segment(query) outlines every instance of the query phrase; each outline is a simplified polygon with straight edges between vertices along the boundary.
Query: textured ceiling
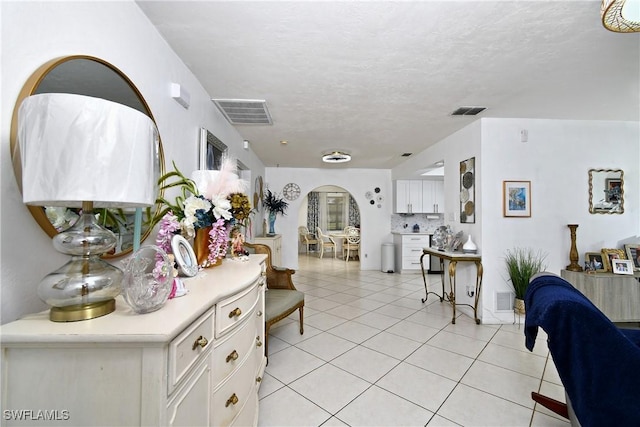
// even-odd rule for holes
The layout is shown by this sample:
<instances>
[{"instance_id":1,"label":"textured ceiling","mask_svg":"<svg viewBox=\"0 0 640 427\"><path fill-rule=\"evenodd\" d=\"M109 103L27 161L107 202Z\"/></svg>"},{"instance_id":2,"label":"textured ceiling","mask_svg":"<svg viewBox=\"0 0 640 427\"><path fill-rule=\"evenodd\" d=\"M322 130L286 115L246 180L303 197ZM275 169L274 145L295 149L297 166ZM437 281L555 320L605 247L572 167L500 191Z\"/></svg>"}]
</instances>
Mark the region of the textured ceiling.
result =
<instances>
[{"instance_id":1,"label":"textured ceiling","mask_svg":"<svg viewBox=\"0 0 640 427\"><path fill-rule=\"evenodd\" d=\"M235 126L266 166L299 167L328 167L320 161L322 152L336 148L353 154L352 162L329 167L392 168L403 161L402 153L417 153L480 117L502 117L601 120L639 120L640 34L616 34L603 29L599 18L600 1L519 1L325 2L149 1L137 1L142 10L202 84L212 98L265 99L274 122L271 126ZM453 117L449 114L459 106L487 106L487 110L474 117Z\"/></svg>"}]
</instances>

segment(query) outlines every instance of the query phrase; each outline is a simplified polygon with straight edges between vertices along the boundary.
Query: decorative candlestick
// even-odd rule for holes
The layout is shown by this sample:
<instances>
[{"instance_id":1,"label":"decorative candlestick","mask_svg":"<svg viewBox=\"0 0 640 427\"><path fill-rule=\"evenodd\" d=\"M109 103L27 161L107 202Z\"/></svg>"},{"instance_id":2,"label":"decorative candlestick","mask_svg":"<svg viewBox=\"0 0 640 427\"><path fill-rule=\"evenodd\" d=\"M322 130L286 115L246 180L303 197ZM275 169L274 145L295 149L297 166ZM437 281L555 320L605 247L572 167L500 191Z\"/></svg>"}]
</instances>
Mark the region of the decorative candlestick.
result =
<instances>
[{"instance_id":1,"label":"decorative candlestick","mask_svg":"<svg viewBox=\"0 0 640 427\"><path fill-rule=\"evenodd\" d=\"M570 230L571 242L570 254L569 255L571 263L566 268L566 270L580 272L584 269L578 264L579 257L576 245L576 229L578 228L578 224L567 224Z\"/></svg>"}]
</instances>

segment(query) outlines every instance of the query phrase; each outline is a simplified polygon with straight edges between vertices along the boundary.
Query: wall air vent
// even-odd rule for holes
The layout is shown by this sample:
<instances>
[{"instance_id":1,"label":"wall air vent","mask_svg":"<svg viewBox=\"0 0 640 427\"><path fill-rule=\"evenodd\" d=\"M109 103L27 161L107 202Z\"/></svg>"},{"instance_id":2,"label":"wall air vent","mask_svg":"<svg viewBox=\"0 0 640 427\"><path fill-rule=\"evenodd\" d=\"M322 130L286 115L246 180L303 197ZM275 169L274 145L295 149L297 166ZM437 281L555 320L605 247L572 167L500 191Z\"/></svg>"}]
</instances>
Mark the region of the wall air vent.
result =
<instances>
[{"instance_id":1,"label":"wall air vent","mask_svg":"<svg viewBox=\"0 0 640 427\"><path fill-rule=\"evenodd\" d=\"M272 125L273 123L267 108L265 100L231 99L211 99L230 123L234 125Z\"/></svg>"},{"instance_id":2,"label":"wall air vent","mask_svg":"<svg viewBox=\"0 0 640 427\"><path fill-rule=\"evenodd\" d=\"M467 106L463 107L460 107L451 113L452 116L471 115L476 115L485 110L486 108L487 107L473 106Z\"/></svg>"},{"instance_id":3,"label":"wall air vent","mask_svg":"<svg viewBox=\"0 0 640 427\"><path fill-rule=\"evenodd\" d=\"M404 157L408 157L412 155L414 153L404 153L400 156Z\"/></svg>"}]
</instances>

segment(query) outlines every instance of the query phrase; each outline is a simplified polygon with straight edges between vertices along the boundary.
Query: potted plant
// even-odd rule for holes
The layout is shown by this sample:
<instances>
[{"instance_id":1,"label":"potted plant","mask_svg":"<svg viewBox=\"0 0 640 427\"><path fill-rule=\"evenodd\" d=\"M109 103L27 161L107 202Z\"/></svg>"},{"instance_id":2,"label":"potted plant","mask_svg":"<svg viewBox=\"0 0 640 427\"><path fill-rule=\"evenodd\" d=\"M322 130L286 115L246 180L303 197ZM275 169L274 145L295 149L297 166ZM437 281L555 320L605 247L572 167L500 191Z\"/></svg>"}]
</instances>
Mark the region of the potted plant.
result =
<instances>
[{"instance_id":1,"label":"potted plant","mask_svg":"<svg viewBox=\"0 0 640 427\"><path fill-rule=\"evenodd\" d=\"M263 200L263 205L269 214L269 235L275 235L275 222L277 214L285 215L288 204L285 200L271 192L271 190L267 189L266 194Z\"/></svg>"},{"instance_id":2,"label":"potted plant","mask_svg":"<svg viewBox=\"0 0 640 427\"><path fill-rule=\"evenodd\" d=\"M546 269L545 259L547 255L539 251L535 251L529 248L515 248L506 252L505 261L510 280L515 292L515 297L514 308L518 314L525 314L524 297L531 277L541 271Z\"/></svg>"}]
</instances>

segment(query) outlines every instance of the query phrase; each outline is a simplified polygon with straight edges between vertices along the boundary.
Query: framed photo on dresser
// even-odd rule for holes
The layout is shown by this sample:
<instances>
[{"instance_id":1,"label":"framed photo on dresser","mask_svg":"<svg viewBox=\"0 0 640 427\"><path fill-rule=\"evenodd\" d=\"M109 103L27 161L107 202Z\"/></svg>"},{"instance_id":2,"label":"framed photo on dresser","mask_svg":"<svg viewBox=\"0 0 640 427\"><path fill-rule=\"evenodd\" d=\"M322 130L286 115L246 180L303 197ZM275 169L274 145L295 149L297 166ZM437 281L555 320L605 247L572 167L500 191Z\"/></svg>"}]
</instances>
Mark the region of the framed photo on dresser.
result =
<instances>
[{"instance_id":1,"label":"framed photo on dresser","mask_svg":"<svg viewBox=\"0 0 640 427\"><path fill-rule=\"evenodd\" d=\"M640 244L625 244L624 246L627 257L633 264L634 271L640 271Z\"/></svg>"}]
</instances>

